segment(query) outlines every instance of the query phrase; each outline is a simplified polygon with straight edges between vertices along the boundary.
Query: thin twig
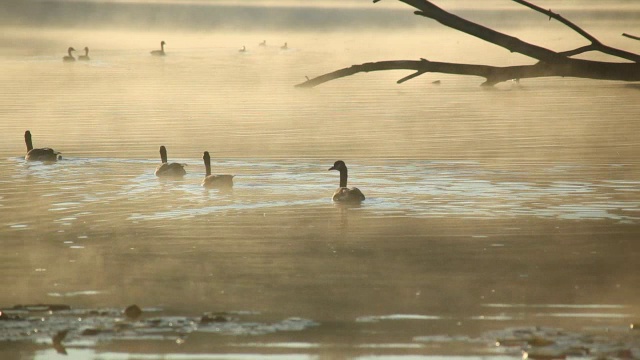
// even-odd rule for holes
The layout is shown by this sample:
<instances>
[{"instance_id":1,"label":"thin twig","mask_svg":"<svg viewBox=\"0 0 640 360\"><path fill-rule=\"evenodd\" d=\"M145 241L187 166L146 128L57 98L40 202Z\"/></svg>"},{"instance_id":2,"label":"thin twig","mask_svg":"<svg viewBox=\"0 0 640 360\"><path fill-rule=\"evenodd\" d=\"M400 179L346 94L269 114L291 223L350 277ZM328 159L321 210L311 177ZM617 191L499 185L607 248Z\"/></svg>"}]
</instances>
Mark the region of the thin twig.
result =
<instances>
[{"instance_id":1,"label":"thin twig","mask_svg":"<svg viewBox=\"0 0 640 360\"><path fill-rule=\"evenodd\" d=\"M576 55L588 51L597 51L636 62L640 62L640 55L608 46L602 43L592 35L590 34L574 23L566 19L559 14L555 13L550 10L546 10L525 0L512 0L515 2L548 16L550 18L552 18L567 26L591 42L592 45L568 51L562 52L560 53L567 56Z\"/></svg>"},{"instance_id":2,"label":"thin twig","mask_svg":"<svg viewBox=\"0 0 640 360\"><path fill-rule=\"evenodd\" d=\"M625 33L624 33L621 35L632 39L639 40L640 40L640 37Z\"/></svg>"}]
</instances>

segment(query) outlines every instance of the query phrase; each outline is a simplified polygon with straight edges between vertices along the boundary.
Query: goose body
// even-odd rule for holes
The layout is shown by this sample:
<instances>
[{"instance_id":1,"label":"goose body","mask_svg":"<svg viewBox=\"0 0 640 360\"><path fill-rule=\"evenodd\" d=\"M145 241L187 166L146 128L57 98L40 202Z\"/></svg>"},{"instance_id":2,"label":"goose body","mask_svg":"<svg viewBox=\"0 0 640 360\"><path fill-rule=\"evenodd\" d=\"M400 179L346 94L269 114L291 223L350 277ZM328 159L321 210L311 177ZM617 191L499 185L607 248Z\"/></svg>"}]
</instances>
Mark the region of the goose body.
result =
<instances>
[{"instance_id":1,"label":"goose body","mask_svg":"<svg viewBox=\"0 0 640 360\"><path fill-rule=\"evenodd\" d=\"M31 134L29 130L27 130L24 135L27 148L27 153L25 156L25 160L30 161L55 162L61 157L59 152L57 152L50 148L33 148Z\"/></svg>"},{"instance_id":2,"label":"goose body","mask_svg":"<svg viewBox=\"0 0 640 360\"><path fill-rule=\"evenodd\" d=\"M161 146L160 151L162 164L155 169L155 175L159 177L169 177L180 178L187 174L184 168L184 164L176 163L168 163L167 156L167 152L165 146Z\"/></svg>"},{"instance_id":3,"label":"goose body","mask_svg":"<svg viewBox=\"0 0 640 360\"><path fill-rule=\"evenodd\" d=\"M80 55L78 58L78 60L83 61L89 61L90 59L88 55L89 51L88 47L86 47L84 48L85 52L85 55Z\"/></svg>"},{"instance_id":4,"label":"goose body","mask_svg":"<svg viewBox=\"0 0 640 360\"><path fill-rule=\"evenodd\" d=\"M366 200L364 195L357 187L349 188L347 186L348 171L346 165L343 161L340 160L335 162L333 166L328 170L336 170L340 172L340 187L333 193L332 200L336 202L360 202Z\"/></svg>"},{"instance_id":5,"label":"goose body","mask_svg":"<svg viewBox=\"0 0 640 360\"><path fill-rule=\"evenodd\" d=\"M265 47L266 45L266 40L263 40L260 44L259 42L259 46Z\"/></svg>"},{"instance_id":6,"label":"goose body","mask_svg":"<svg viewBox=\"0 0 640 360\"><path fill-rule=\"evenodd\" d=\"M164 46L166 44L165 41L161 41L161 49L159 50L154 50L150 52L152 56L163 56L165 55Z\"/></svg>"},{"instance_id":7,"label":"goose body","mask_svg":"<svg viewBox=\"0 0 640 360\"><path fill-rule=\"evenodd\" d=\"M72 47L69 47L68 50L68 55L63 57L63 61L66 62L72 62L76 61L72 54L73 51L77 51Z\"/></svg>"},{"instance_id":8,"label":"goose body","mask_svg":"<svg viewBox=\"0 0 640 360\"><path fill-rule=\"evenodd\" d=\"M281 49L285 50L288 49L288 45L286 41L282 47L281 45Z\"/></svg>"},{"instance_id":9,"label":"goose body","mask_svg":"<svg viewBox=\"0 0 640 360\"><path fill-rule=\"evenodd\" d=\"M205 177L203 180L201 185L206 188L228 188L233 186L233 175L211 175L210 154L205 150L203 157L204 162L206 171Z\"/></svg>"}]
</instances>

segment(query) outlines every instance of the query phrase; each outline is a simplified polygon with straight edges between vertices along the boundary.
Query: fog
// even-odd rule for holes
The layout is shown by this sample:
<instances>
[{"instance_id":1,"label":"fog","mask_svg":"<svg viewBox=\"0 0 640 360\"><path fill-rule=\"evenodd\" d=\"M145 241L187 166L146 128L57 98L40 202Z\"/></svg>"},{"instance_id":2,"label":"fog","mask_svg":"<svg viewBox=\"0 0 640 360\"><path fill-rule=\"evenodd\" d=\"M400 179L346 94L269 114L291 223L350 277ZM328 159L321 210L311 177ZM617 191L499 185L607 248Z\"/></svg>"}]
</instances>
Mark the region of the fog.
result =
<instances>
[{"instance_id":1,"label":"fog","mask_svg":"<svg viewBox=\"0 0 640 360\"><path fill-rule=\"evenodd\" d=\"M0 237L4 243L0 259L0 357L49 358L60 355L51 347L53 335L68 331L62 342L70 357L114 359L130 356L227 357L289 356L339 358L449 355L504 359L549 342L569 345L559 355L580 349L610 357L620 356L619 349L638 349L638 339L628 328L639 317L638 294L640 215L640 133L638 87L624 83L583 79L546 78L507 82L490 89L480 87L481 78L428 73L400 85L395 81L410 74L404 71L366 73L333 81L313 89L294 88L304 79L362 62L393 59L418 59L498 65L530 64L534 61L413 15L411 9L394 1L110 1L4 1L0 6L0 128ZM440 1L442 7L523 39L561 51L584 45L584 40L565 27L508 1L478 2ZM573 2L554 7L606 43L633 51L637 43L619 35L636 29L640 8L636 1L621 1L608 8L596 1ZM365 202L343 206L330 200L340 176L328 168L339 158L349 166L349 186L357 186L366 196ZM233 190L203 189L203 151L211 152L213 173L235 175ZM62 159L53 164L25 161L24 131L32 131L34 145L62 151ZM179 180L156 178L160 145L167 146L169 161L184 164L187 174ZM512 341L525 333L535 345L496 346L496 338ZM67 304L71 310L46 311L17 304ZM144 310L141 319L126 319L121 310L135 303ZM90 61L62 62L71 45L76 59L88 46ZM165 56L150 55L165 40ZM545 9L557 2L539 1Z\"/></svg>"},{"instance_id":2,"label":"fog","mask_svg":"<svg viewBox=\"0 0 640 360\"><path fill-rule=\"evenodd\" d=\"M313 30L320 31L367 27L378 29L434 26L434 22L410 15L411 11L407 6L395 1L387 1L376 4L366 1L235 1L122 1L8 0L0 4L0 19L4 26L25 26L94 29L108 28L147 29L155 30L168 28L203 31L224 29L233 30L258 30L262 31L287 29L295 31ZM438 3L441 7L455 11L458 15L478 21L516 26L527 20L540 15L511 2L494 0L479 6L476 2L444 1ZM638 16L638 9L633 2L620 2L616 7L607 7L596 1L573 2L569 4L551 2L555 11L562 11L562 15L573 20L597 19L601 20L614 19L621 26L625 24L633 25Z\"/></svg>"}]
</instances>

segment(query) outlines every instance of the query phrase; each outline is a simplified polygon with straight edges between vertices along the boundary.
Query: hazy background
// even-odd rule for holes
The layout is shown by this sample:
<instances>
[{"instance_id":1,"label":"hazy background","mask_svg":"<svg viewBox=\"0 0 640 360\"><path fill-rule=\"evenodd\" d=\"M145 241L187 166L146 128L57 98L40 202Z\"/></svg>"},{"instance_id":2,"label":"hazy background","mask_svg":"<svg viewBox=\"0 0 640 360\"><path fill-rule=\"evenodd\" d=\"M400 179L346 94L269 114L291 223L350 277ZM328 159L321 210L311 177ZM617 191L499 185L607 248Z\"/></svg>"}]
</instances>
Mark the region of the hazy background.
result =
<instances>
[{"instance_id":1,"label":"hazy background","mask_svg":"<svg viewBox=\"0 0 640 360\"><path fill-rule=\"evenodd\" d=\"M480 89L481 78L429 73L399 86L395 83L406 71L360 74L311 89L293 88L308 77L367 61L428 58L432 60L505 65L534 63L530 60L413 15L407 6L387 0L375 5L368 1L164 1L13 1L0 3L0 194L0 307L24 303L67 303L75 309L112 309L114 322L123 307L135 303L167 323L188 315L187 324L206 311L235 311L238 333L192 328L169 329L152 339L140 328L123 341L119 332L97 339L86 337L75 313L31 314L34 322L2 322L0 339L27 340L0 343L0 355L42 358L56 356L49 345L52 333L69 327L68 353L118 358L130 353L264 353L340 356L464 354L521 357L520 348L496 349L494 331L537 326L577 333L570 345L595 346L589 336L637 350L637 336L628 327L639 318L640 161L640 93L637 84L562 78L531 79ZM584 40L563 26L508 1L478 2L439 1L440 6L523 39L561 51L584 45ZM640 8L638 2L540 2L540 6L561 12L607 44L638 52L640 43L619 35L637 30ZM338 183L338 173L326 171L338 158L348 162L350 186L358 186L368 198L361 206L341 207L329 200ZM233 192L205 191L199 184L205 173L201 158L204 150L211 152L214 173L236 174ZM154 177L159 145L167 145L170 160L187 164L187 176L181 181L163 181ZM63 160L53 165L25 163L24 130L31 130L35 147L51 147L63 153ZM277 326L273 333L247 336L252 321L279 324L292 316L318 323L295 331ZM68 47L90 48L91 62L62 63ZM150 56L166 40L165 58ZM185 336L184 346L176 348L175 336Z\"/></svg>"}]
</instances>

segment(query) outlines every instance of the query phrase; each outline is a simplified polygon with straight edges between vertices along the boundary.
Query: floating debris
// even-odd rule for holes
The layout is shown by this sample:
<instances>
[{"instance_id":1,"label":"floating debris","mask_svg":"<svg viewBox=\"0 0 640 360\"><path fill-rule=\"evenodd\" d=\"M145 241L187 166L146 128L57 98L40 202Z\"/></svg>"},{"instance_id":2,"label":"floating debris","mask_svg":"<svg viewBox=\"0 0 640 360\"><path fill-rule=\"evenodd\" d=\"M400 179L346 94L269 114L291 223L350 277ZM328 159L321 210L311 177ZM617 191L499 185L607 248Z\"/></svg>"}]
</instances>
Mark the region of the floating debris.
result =
<instances>
[{"instance_id":1,"label":"floating debris","mask_svg":"<svg viewBox=\"0 0 640 360\"><path fill-rule=\"evenodd\" d=\"M134 320L138 318L142 315L142 311L141 308L134 304L127 307L124 311L125 316L130 319Z\"/></svg>"},{"instance_id":2,"label":"floating debris","mask_svg":"<svg viewBox=\"0 0 640 360\"><path fill-rule=\"evenodd\" d=\"M52 338L52 344L55 350L60 354L67 355L66 349L65 348L62 344L62 342L66 336L69 331L69 330L65 329L56 333Z\"/></svg>"},{"instance_id":3,"label":"floating debris","mask_svg":"<svg viewBox=\"0 0 640 360\"><path fill-rule=\"evenodd\" d=\"M122 309L72 309L68 306L40 304L36 305L19 305L0 312L2 323L0 327L0 344L4 341L32 341L42 343L52 342L55 349L62 354L66 351L63 342L73 342L88 340L92 342L120 340L163 340L183 342L189 333L202 332L223 335L261 335L289 331L301 331L319 324L310 320L298 318L288 318L275 323L256 322L246 318L255 318L256 313L247 311L230 313L222 312L210 312L197 317L175 316L159 316L142 320L138 320L143 312L137 305L131 305L124 310L125 322ZM159 309L154 313L161 313Z\"/></svg>"},{"instance_id":4,"label":"floating debris","mask_svg":"<svg viewBox=\"0 0 640 360\"><path fill-rule=\"evenodd\" d=\"M19 310L32 312L39 311L63 311L72 309L69 305L62 304L31 304L27 305L16 305L11 308L11 310Z\"/></svg>"},{"instance_id":5,"label":"floating debris","mask_svg":"<svg viewBox=\"0 0 640 360\"><path fill-rule=\"evenodd\" d=\"M205 313L200 319L200 324L204 324L217 323L226 322L230 321L226 314L222 313L217 313L213 314L209 313Z\"/></svg>"}]
</instances>

